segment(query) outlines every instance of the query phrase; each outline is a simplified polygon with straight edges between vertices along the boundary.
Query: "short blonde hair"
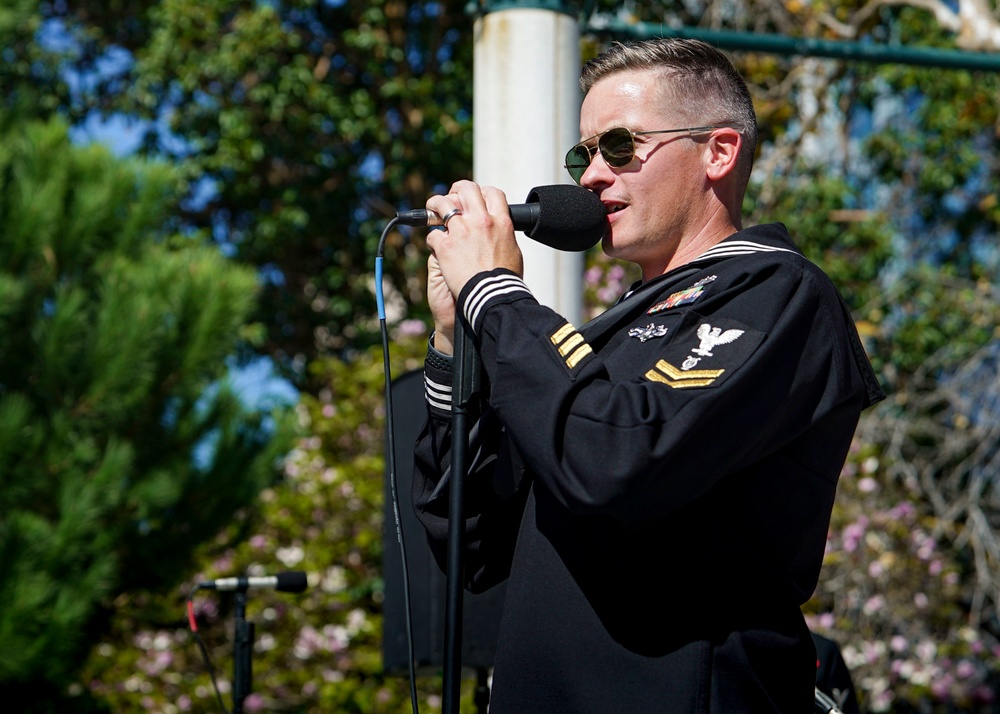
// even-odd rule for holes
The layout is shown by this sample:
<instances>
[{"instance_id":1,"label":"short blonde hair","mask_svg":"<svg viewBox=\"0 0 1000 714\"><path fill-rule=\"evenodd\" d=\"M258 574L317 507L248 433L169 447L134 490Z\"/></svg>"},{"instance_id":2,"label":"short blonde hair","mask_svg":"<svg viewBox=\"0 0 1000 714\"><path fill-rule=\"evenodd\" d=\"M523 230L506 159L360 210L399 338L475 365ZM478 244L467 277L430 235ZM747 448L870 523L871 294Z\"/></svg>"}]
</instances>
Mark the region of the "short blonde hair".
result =
<instances>
[{"instance_id":1,"label":"short blonde hair","mask_svg":"<svg viewBox=\"0 0 1000 714\"><path fill-rule=\"evenodd\" d=\"M695 39L658 38L630 43L615 43L584 65L579 83L585 96L598 81L617 73L632 70L660 70L663 77L657 99L672 113L694 125L721 125L730 126L740 131L743 141L737 165L737 175L744 191L749 180L757 143L756 114L745 81L722 52L708 43Z\"/></svg>"}]
</instances>

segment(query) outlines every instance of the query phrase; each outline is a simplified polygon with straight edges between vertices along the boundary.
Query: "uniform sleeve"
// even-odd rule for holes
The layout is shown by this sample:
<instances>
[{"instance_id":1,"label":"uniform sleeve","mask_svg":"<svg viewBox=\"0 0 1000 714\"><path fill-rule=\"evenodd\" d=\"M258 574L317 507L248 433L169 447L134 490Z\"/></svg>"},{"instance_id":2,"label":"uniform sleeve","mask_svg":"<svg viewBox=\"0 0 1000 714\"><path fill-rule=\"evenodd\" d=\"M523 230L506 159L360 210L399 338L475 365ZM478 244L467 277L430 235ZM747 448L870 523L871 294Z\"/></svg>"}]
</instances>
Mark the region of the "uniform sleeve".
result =
<instances>
[{"instance_id":1,"label":"uniform sleeve","mask_svg":"<svg viewBox=\"0 0 1000 714\"><path fill-rule=\"evenodd\" d=\"M469 588L475 592L482 591L507 578L526 487L520 483L520 469L503 440L503 429L492 410L479 406L477 418L472 418L468 436L468 473L463 484L465 499L465 567ZM432 551L442 570L446 570L452 435L451 409L452 375L451 359L430 348L424 370L427 420L415 444L412 495L415 513L427 532Z\"/></svg>"},{"instance_id":2,"label":"uniform sleeve","mask_svg":"<svg viewBox=\"0 0 1000 714\"><path fill-rule=\"evenodd\" d=\"M801 263L752 265L713 286L712 296L697 303L699 308L650 314L649 323L598 354L575 327L536 301L520 278L502 269L476 276L459 295L459 305L476 335L485 370L493 386L490 403L532 473L564 507L575 513L609 515L626 526L638 527L688 504L728 476L776 451L811 426L838 423L853 432L864 391L850 349L836 292L822 274ZM844 453L804 467L823 471L835 482Z\"/></svg>"}]
</instances>

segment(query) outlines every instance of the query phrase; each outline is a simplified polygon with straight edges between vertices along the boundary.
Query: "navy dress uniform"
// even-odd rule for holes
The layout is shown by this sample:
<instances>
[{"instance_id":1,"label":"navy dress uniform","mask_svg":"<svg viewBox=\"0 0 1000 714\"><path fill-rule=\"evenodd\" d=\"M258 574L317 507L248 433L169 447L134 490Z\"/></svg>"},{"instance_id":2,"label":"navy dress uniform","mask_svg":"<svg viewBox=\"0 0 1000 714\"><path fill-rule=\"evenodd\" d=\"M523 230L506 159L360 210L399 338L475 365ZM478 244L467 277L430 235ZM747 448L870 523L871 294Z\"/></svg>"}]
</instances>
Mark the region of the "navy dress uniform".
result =
<instances>
[{"instance_id":1,"label":"navy dress uniform","mask_svg":"<svg viewBox=\"0 0 1000 714\"><path fill-rule=\"evenodd\" d=\"M507 579L507 592L495 665L491 704L492 714L647 712L713 713L811 712L813 704L817 654L799 609L817 583L837 481L862 409L883 397L845 305L827 276L796 249L782 224L770 224L739 231L685 265L636 287L607 312L579 328L536 301L521 278L503 269L478 274L465 286L456 303L473 331L484 374L483 398L471 430L465 507L467 587L478 592ZM431 349L425 367L428 420L415 448L414 507L441 559L447 538L451 361Z\"/></svg>"}]
</instances>

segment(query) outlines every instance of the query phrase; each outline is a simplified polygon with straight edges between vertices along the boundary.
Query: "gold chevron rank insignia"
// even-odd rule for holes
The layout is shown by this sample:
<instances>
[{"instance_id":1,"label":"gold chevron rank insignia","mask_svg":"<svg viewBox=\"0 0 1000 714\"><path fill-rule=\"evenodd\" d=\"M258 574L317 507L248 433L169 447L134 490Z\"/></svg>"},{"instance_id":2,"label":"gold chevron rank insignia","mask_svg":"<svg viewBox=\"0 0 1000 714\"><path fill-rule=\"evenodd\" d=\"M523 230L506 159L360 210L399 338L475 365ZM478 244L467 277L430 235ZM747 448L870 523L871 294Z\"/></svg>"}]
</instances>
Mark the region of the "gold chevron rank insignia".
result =
<instances>
[{"instance_id":1,"label":"gold chevron rank insignia","mask_svg":"<svg viewBox=\"0 0 1000 714\"><path fill-rule=\"evenodd\" d=\"M674 389L717 388L739 371L764 340L766 334L745 324L717 315L706 318L692 311L684 315L683 323L673 329L673 339L640 368L645 379Z\"/></svg>"},{"instance_id":2,"label":"gold chevron rank insignia","mask_svg":"<svg viewBox=\"0 0 1000 714\"><path fill-rule=\"evenodd\" d=\"M585 342L584 338L571 323L566 323L550 336L550 340L567 367L571 370L580 365L581 361L593 353L591 346Z\"/></svg>"},{"instance_id":3,"label":"gold chevron rank insignia","mask_svg":"<svg viewBox=\"0 0 1000 714\"><path fill-rule=\"evenodd\" d=\"M648 370L645 376L648 380L659 382L676 389L709 386L726 371L725 369L707 370L693 370L683 371L665 360L661 359L656 364L654 369Z\"/></svg>"}]
</instances>

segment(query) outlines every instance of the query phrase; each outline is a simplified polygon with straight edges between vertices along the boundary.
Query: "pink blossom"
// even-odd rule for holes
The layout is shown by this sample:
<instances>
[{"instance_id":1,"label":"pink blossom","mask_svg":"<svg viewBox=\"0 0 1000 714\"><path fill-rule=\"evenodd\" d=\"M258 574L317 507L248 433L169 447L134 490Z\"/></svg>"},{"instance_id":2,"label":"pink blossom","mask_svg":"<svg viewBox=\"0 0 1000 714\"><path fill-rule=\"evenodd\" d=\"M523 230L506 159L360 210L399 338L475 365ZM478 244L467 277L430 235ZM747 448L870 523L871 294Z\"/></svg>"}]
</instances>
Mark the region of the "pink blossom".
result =
<instances>
[{"instance_id":1,"label":"pink blossom","mask_svg":"<svg viewBox=\"0 0 1000 714\"><path fill-rule=\"evenodd\" d=\"M866 601L862 608L863 613L868 616L871 616L880 611L885 605L885 599L880 595L876 595Z\"/></svg>"},{"instance_id":2,"label":"pink blossom","mask_svg":"<svg viewBox=\"0 0 1000 714\"><path fill-rule=\"evenodd\" d=\"M953 677L949 674L945 674L945 675L935 680L931 684L931 691L934 696L939 699L943 699L948 696L951 687L954 682Z\"/></svg>"},{"instance_id":3,"label":"pink blossom","mask_svg":"<svg viewBox=\"0 0 1000 714\"><path fill-rule=\"evenodd\" d=\"M936 655L937 651L937 647L935 643L929 640L924 640L917 645L916 649L916 653L921 662L926 663L930 663Z\"/></svg>"},{"instance_id":4,"label":"pink blossom","mask_svg":"<svg viewBox=\"0 0 1000 714\"><path fill-rule=\"evenodd\" d=\"M423 321L416 319L404 319L397 325L396 330L398 335L404 337L414 337L423 335L427 333L427 328Z\"/></svg>"},{"instance_id":5,"label":"pink blossom","mask_svg":"<svg viewBox=\"0 0 1000 714\"><path fill-rule=\"evenodd\" d=\"M963 659L958 664L955 669L957 676L961 679L967 679L973 676L976 672L976 667L971 661Z\"/></svg>"},{"instance_id":6,"label":"pink blossom","mask_svg":"<svg viewBox=\"0 0 1000 714\"><path fill-rule=\"evenodd\" d=\"M887 689L875 693L873 700L873 711L888 711L888 710L892 703L894 698L893 692Z\"/></svg>"},{"instance_id":7,"label":"pink blossom","mask_svg":"<svg viewBox=\"0 0 1000 714\"><path fill-rule=\"evenodd\" d=\"M889 517L894 520L910 520L916 513L915 507L911 502L905 501L901 501L888 511Z\"/></svg>"},{"instance_id":8,"label":"pink blossom","mask_svg":"<svg viewBox=\"0 0 1000 714\"><path fill-rule=\"evenodd\" d=\"M604 287L598 290L597 295L598 300L603 303L611 303L616 299L619 292L612 287Z\"/></svg>"},{"instance_id":9,"label":"pink blossom","mask_svg":"<svg viewBox=\"0 0 1000 714\"><path fill-rule=\"evenodd\" d=\"M853 552L857 550L858 546L863 538L868 524L868 519L863 516L854 523L848 524L842 531L843 548L846 552Z\"/></svg>"},{"instance_id":10,"label":"pink blossom","mask_svg":"<svg viewBox=\"0 0 1000 714\"><path fill-rule=\"evenodd\" d=\"M251 693L243 700L243 709L248 712L257 712L264 711L265 707L265 702L263 696L258 693Z\"/></svg>"},{"instance_id":11,"label":"pink blossom","mask_svg":"<svg viewBox=\"0 0 1000 714\"><path fill-rule=\"evenodd\" d=\"M858 489L863 493L871 493L877 490L878 486L877 482L872 477L863 477L858 483Z\"/></svg>"},{"instance_id":12,"label":"pink blossom","mask_svg":"<svg viewBox=\"0 0 1000 714\"><path fill-rule=\"evenodd\" d=\"M913 534L912 539L913 543L917 546L916 554L920 560L927 561L931 559L935 553L937 544L935 540L926 534L918 531Z\"/></svg>"},{"instance_id":13,"label":"pink blossom","mask_svg":"<svg viewBox=\"0 0 1000 714\"><path fill-rule=\"evenodd\" d=\"M202 598L194 601L194 612L197 618L201 619L205 619L210 621L215 619L219 616L218 604L215 600Z\"/></svg>"},{"instance_id":14,"label":"pink blossom","mask_svg":"<svg viewBox=\"0 0 1000 714\"><path fill-rule=\"evenodd\" d=\"M995 698L995 694L992 688L984 684L981 684L974 689L971 696L977 701L988 703L993 702Z\"/></svg>"}]
</instances>

